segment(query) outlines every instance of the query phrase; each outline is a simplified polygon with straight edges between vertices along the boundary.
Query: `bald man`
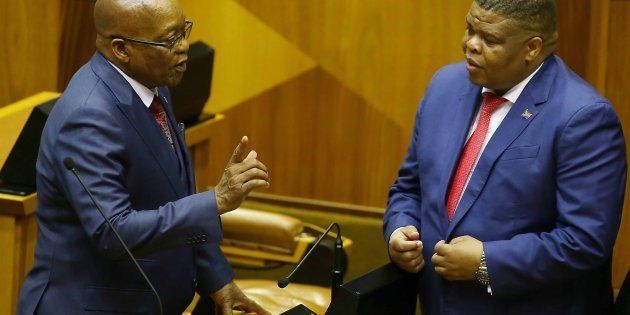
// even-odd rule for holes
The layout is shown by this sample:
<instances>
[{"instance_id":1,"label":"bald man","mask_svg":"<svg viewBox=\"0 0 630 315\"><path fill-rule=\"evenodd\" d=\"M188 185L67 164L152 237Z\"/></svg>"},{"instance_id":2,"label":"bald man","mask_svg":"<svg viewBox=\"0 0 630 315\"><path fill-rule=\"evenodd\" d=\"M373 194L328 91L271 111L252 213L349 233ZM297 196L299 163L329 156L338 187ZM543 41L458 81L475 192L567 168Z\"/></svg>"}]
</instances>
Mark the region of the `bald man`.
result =
<instances>
[{"instance_id":1,"label":"bald man","mask_svg":"<svg viewBox=\"0 0 630 315\"><path fill-rule=\"evenodd\" d=\"M215 190L195 194L195 182L189 154L181 131L177 129L170 102L168 87L179 83L186 68L188 45L187 39L193 23L186 20L177 0L99 0L95 6L94 17L97 31L96 52L91 60L76 73L50 115L43 133L37 167L38 207L36 211L39 228L34 264L21 289L17 314L159 314L159 304L108 225L72 173L65 168L63 162L66 157L73 159L78 171L107 216L135 255L161 297L164 314L182 314L196 292L203 296L211 296L223 314L230 314L233 306L263 314L269 314L244 295L233 282L233 273L218 245L222 237L220 214L236 209L252 189L269 186L267 168L257 158L255 151L247 152L248 139L244 136L237 146Z\"/></svg>"}]
</instances>

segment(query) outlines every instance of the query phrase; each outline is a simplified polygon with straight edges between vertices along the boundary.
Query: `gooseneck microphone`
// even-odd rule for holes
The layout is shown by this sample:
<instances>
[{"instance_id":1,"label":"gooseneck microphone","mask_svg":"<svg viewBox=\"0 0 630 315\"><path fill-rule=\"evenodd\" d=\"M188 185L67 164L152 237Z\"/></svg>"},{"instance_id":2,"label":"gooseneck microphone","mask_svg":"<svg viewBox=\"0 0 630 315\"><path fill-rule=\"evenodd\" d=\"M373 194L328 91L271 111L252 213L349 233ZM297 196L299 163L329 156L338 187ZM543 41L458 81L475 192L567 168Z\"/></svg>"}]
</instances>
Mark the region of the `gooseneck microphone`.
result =
<instances>
[{"instance_id":1,"label":"gooseneck microphone","mask_svg":"<svg viewBox=\"0 0 630 315\"><path fill-rule=\"evenodd\" d=\"M288 276L280 279L278 282L278 287L283 288L287 286L296 272L309 257L322 240L330 231L335 226L337 230L337 235L335 244L333 268L332 269L331 296L331 301L334 299L338 290L342 284L344 271L341 264L342 256L343 242L341 236L340 226L334 221L318 239L308 252Z\"/></svg>"},{"instance_id":2,"label":"gooseneck microphone","mask_svg":"<svg viewBox=\"0 0 630 315\"><path fill-rule=\"evenodd\" d=\"M90 191L86 186L79 175L74 162L70 157L66 157L63 161L64 166L73 173L85 191L89 196L91 200L107 223L116 236L119 241L122 245L126 252L137 268L153 292L156 297L160 311L160 315L163 315L163 309L161 299L157 291L139 264L134 256L131 252L128 247L111 222L104 213L102 209L93 196Z\"/></svg>"}]
</instances>

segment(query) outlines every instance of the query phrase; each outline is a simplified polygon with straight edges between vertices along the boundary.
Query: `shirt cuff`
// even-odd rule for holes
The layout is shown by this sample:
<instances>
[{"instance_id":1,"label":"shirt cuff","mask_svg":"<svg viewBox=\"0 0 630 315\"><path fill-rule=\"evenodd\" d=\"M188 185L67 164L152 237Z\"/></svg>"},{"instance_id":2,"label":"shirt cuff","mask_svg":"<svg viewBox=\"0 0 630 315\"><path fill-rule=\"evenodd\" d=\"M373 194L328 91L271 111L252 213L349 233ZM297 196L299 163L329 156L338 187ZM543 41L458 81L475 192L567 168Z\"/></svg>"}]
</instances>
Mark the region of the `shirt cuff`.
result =
<instances>
[{"instance_id":1,"label":"shirt cuff","mask_svg":"<svg viewBox=\"0 0 630 315\"><path fill-rule=\"evenodd\" d=\"M398 231L402 229L404 227L400 227L396 229L390 234L389 240L390 238L391 240L391 238L393 235L394 234Z\"/></svg>"}]
</instances>

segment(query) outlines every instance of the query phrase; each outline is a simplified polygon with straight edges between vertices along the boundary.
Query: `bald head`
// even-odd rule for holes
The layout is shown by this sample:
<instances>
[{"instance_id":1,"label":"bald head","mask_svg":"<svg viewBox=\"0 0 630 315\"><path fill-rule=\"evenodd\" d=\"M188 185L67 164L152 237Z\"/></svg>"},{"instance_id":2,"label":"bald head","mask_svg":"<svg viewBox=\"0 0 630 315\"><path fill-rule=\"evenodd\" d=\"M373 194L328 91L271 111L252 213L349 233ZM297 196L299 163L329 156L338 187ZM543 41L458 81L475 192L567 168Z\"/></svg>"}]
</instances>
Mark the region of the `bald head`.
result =
<instances>
[{"instance_id":1,"label":"bald head","mask_svg":"<svg viewBox=\"0 0 630 315\"><path fill-rule=\"evenodd\" d=\"M95 5L94 14L95 27L98 35L102 37L108 38L114 35L122 35L130 37L146 35L148 31L156 29L164 28L163 22L167 16L175 14L182 14L181 8L176 0L98 0Z\"/></svg>"},{"instance_id":2,"label":"bald head","mask_svg":"<svg viewBox=\"0 0 630 315\"><path fill-rule=\"evenodd\" d=\"M150 88L160 85L174 85L179 82L185 68L181 64L185 61L188 49L188 42L181 40L186 24L184 14L177 0L97 0L94 9L94 20L97 33L96 46L98 51L108 60L128 75ZM178 39L176 47L168 43L175 43L174 39Z\"/></svg>"}]
</instances>

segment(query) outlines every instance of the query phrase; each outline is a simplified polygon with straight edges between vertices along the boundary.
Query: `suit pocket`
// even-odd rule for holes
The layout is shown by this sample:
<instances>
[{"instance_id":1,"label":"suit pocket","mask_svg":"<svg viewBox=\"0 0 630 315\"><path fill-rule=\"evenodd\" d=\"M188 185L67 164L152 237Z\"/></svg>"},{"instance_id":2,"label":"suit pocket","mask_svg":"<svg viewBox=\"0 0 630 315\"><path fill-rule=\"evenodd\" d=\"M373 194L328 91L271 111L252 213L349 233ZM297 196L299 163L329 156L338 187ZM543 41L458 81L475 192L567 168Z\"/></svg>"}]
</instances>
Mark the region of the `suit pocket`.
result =
<instances>
[{"instance_id":1,"label":"suit pocket","mask_svg":"<svg viewBox=\"0 0 630 315\"><path fill-rule=\"evenodd\" d=\"M144 314L155 313L157 310L157 301L152 291L139 289L128 289L104 287L100 287L88 286L84 292L83 301L83 306L84 310L89 311L114 312L130 314Z\"/></svg>"},{"instance_id":2,"label":"suit pocket","mask_svg":"<svg viewBox=\"0 0 630 315\"><path fill-rule=\"evenodd\" d=\"M501 161L510 160L524 159L533 158L538 155L540 146L538 145L532 145L528 146L522 146L509 148L505 150L500 159Z\"/></svg>"}]
</instances>

